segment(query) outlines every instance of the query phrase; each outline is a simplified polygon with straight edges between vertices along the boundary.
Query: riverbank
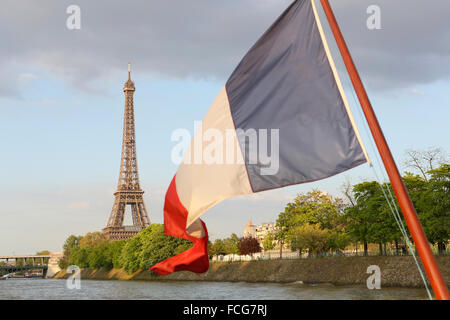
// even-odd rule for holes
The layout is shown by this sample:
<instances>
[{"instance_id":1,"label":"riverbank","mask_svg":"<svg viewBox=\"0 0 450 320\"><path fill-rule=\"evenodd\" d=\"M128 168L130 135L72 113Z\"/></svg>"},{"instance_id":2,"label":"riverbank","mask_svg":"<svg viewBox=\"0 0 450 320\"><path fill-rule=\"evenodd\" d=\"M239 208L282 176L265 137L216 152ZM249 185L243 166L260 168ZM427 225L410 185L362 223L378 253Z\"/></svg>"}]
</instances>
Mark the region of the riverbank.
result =
<instances>
[{"instance_id":1,"label":"riverbank","mask_svg":"<svg viewBox=\"0 0 450 320\"><path fill-rule=\"evenodd\" d=\"M336 285L365 285L367 279L370 275L366 273L367 267L371 265L379 265L381 272L381 287L424 287L413 258L409 256L374 256L372 257L334 257L303 259L281 260L268 260L241 262L217 262L211 263L209 271L203 274L197 274L189 272L178 272L165 276L156 275L146 270L139 270L131 275L120 269L113 269L109 271L101 269L97 270L83 269L81 273L81 279L106 280L167 280L190 281L263 282L270 282L283 283L301 281L305 283L330 283ZM436 259L446 283L450 285L450 256L441 256ZM63 269L52 278L63 279L69 276Z\"/></svg>"}]
</instances>

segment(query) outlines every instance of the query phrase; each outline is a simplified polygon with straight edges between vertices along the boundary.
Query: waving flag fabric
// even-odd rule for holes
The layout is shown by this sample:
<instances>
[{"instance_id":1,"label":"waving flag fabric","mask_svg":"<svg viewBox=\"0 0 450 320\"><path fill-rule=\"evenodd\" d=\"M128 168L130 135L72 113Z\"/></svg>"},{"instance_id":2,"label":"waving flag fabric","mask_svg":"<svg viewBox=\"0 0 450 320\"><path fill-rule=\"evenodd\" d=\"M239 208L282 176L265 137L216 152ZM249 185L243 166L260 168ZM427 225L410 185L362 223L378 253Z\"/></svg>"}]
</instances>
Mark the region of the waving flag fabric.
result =
<instances>
[{"instance_id":1,"label":"waving flag fabric","mask_svg":"<svg viewBox=\"0 0 450 320\"><path fill-rule=\"evenodd\" d=\"M198 218L210 208L227 198L326 178L367 162L367 157L360 139L324 36L314 3L310 0L298 0L293 3L262 36L244 57L219 93L197 131L168 189L165 200L164 214L165 234L188 239L194 243L193 248L152 266L151 271L161 274L168 274L175 271L188 270L199 273L207 271L209 266L207 250L208 236L205 224ZM234 143L237 147L234 154L229 155L229 149L224 144L223 149L215 150L216 154L227 154L227 162L196 162L194 158L206 150L211 139L205 139L204 133L209 130L216 136L223 135L228 143ZM253 132L259 140L258 148L264 148L276 165L255 157L255 153L250 142Z\"/></svg>"}]
</instances>

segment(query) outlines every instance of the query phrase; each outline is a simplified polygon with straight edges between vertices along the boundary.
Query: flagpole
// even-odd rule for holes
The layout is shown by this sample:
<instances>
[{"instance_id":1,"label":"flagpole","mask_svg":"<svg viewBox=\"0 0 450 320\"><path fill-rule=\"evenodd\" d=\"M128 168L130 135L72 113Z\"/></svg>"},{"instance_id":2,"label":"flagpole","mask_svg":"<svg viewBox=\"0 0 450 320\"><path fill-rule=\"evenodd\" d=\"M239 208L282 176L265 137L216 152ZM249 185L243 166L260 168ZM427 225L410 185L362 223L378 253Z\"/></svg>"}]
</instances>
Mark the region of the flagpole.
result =
<instances>
[{"instance_id":1,"label":"flagpole","mask_svg":"<svg viewBox=\"0 0 450 320\"><path fill-rule=\"evenodd\" d=\"M375 142L392 185L395 194L408 227L418 251L419 255L424 266L432 287L437 299L442 300L450 300L448 290L436 262L414 207L402 179L377 119L365 89L363 85L344 39L328 0L320 0L335 39L363 111Z\"/></svg>"}]
</instances>

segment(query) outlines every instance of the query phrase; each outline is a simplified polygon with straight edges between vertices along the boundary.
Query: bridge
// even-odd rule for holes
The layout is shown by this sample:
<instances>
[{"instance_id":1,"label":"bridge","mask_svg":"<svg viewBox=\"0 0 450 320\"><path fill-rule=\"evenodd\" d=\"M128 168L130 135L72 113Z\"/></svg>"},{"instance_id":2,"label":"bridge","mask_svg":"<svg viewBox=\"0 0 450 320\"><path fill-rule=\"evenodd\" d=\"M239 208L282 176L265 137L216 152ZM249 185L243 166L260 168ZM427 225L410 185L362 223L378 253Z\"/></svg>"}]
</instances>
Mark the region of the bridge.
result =
<instances>
[{"instance_id":1,"label":"bridge","mask_svg":"<svg viewBox=\"0 0 450 320\"><path fill-rule=\"evenodd\" d=\"M19 272L32 272L41 270L42 277L50 277L57 273L60 269L58 265L60 260L63 256L63 252L53 252L48 255L20 255L0 256L0 261L6 262L0 267L0 276L12 273Z\"/></svg>"}]
</instances>

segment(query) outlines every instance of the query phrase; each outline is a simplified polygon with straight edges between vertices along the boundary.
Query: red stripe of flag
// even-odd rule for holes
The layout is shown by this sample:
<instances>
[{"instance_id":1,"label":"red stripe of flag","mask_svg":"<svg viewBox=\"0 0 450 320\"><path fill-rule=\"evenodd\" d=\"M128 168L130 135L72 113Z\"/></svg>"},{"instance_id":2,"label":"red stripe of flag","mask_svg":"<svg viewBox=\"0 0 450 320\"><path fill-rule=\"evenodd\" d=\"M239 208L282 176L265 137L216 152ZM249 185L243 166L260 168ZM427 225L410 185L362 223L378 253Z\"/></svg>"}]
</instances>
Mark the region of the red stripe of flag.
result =
<instances>
[{"instance_id":1,"label":"red stripe of flag","mask_svg":"<svg viewBox=\"0 0 450 320\"><path fill-rule=\"evenodd\" d=\"M206 235L202 238L197 238L190 235L186 232L186 225L188 212L179 199L176 188L176 175L175 175L166 193L164 209L164 230L166 235L182 238L193 242L193 247L177 255L158 263L150 268L151 271L161 275L166 275L176 271L188 270L197 273L203 273L207 271L209 267L208 248L208 233L205 223L201 221Z\"/></svg>"}]
</instances>

